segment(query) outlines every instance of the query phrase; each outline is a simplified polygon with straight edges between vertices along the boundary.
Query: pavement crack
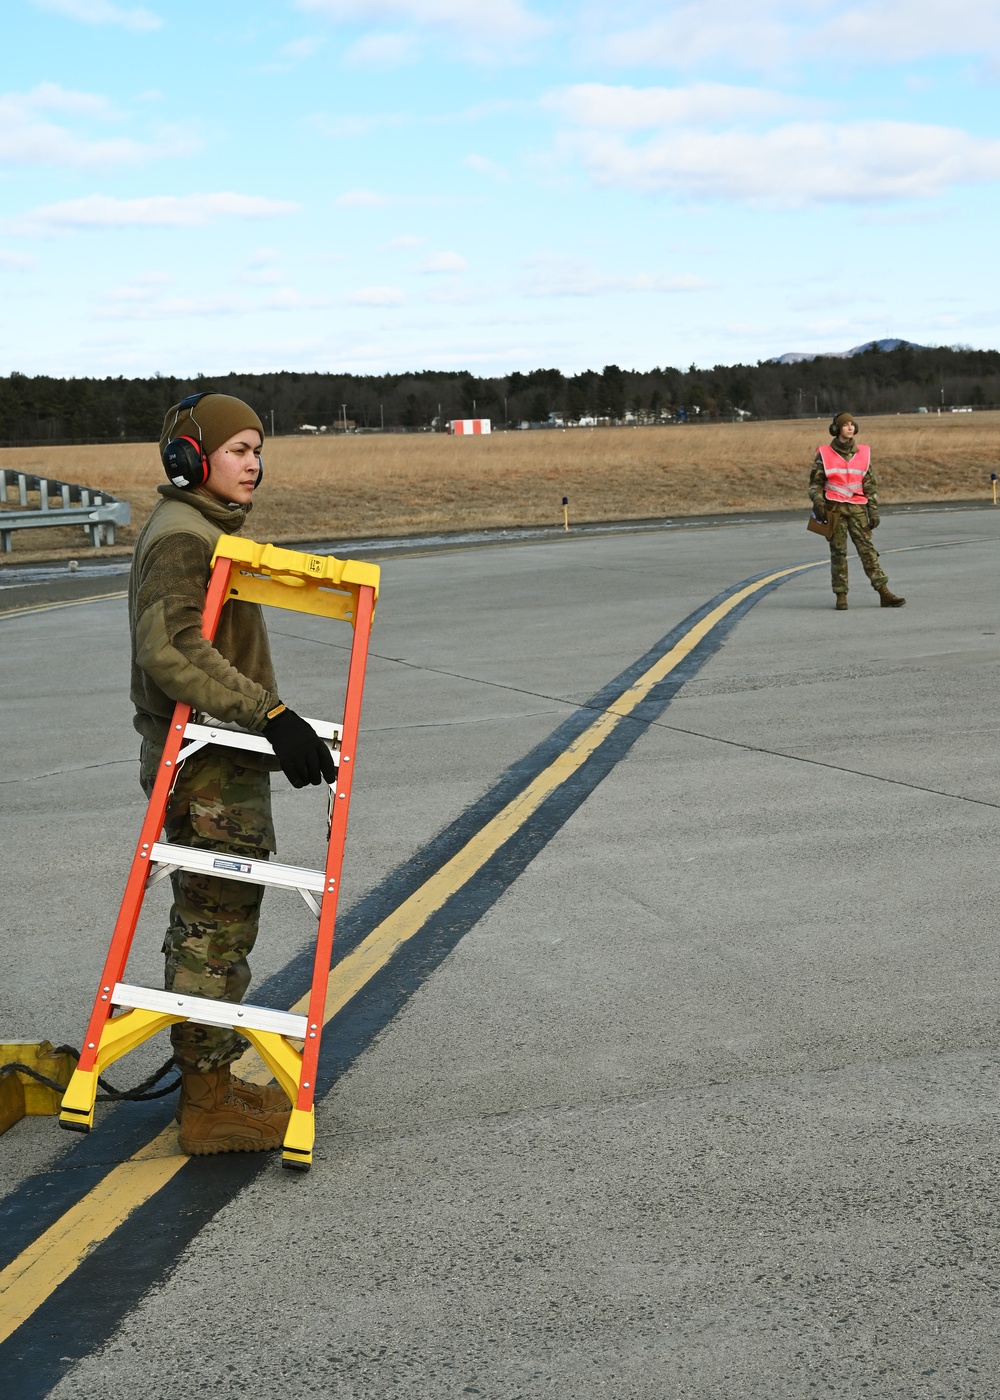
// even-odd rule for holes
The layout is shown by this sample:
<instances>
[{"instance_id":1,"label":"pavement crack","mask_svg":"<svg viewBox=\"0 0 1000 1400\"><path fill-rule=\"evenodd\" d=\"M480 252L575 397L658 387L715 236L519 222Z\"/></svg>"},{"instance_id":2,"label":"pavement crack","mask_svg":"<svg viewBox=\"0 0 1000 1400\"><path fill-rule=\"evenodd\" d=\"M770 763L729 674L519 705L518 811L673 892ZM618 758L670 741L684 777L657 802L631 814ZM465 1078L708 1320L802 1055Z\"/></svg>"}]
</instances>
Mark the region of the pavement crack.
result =
<instances>
[{"instance_id":1,"label":"pavement crack","mask_svg":"<svg viewBox=\"0 0 1000 1400\"><path fill-rule=\"evenodd\" d=\"M131 755L127 758L113 759L97 763L72 765L54 770L26 775L22 777L0 779L0 787L34 782L50 778L58 778L70 773L80 773L105 769L126 764L131 765L138 763L137 756Z\"/></svg>"},{"instance_id":2,"label":"pavement crack","mask_svg":"<svg viewBox=\"0 0 1000 1400\"><path fill-rule=\"evenodd\" d=\"M788 761L816 766L834 771L953 800L1000 810L1000 803L937 789L921 784L853 768L805 756L792 754L675 725L653 720L650 727L698 738L751 752L784 759Z\"/></svg>"}]
</instances>

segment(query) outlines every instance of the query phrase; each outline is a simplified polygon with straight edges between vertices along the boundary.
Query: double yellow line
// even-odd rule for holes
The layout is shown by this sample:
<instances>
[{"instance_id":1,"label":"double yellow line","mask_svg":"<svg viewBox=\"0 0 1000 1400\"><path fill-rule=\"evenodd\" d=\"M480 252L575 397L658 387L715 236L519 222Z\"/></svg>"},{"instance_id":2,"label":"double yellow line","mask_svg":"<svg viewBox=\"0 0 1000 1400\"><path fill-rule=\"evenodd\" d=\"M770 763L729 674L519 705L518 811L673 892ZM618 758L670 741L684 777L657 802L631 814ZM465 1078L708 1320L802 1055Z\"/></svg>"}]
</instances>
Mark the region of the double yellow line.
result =
<instances>
[{"instance_id":1,"label":"double yellow line","mask_svg":"<svg viewBox=\"0 0 1000 1400\"><path fill-rule=\"evenodd\" d=\"M563 783L567 781L651 692L740 604L779 580L817 566L813 563L777 571L737 591L713 609L613 702L508 804L490 820L464 846L330 971L323 1022L329 1022L455 893L459 891ZM69 1277L86 1255L164 1186L189 1161L177 1148L175 1127L171 1126L118 1166L0 1272L0 1343L10 1336ZM239 1063L244 1078L266 1080L270 1074L251 1050ZM303 1014L309 1003L305 995L290 1010Z\"/></svg>"},{"instance_id":2,"label":"double yellow line","mask_svg":"<svg viewBox=\"0 0 1000 1400\"><path fill-rule=\"evenodd\" d=\"M127 590L122 590L75 599L42 603L4 610L0 608L0 620L34 615L45 611L97 602L123 599L127 597Z\"/></svg>"}]
</instances>

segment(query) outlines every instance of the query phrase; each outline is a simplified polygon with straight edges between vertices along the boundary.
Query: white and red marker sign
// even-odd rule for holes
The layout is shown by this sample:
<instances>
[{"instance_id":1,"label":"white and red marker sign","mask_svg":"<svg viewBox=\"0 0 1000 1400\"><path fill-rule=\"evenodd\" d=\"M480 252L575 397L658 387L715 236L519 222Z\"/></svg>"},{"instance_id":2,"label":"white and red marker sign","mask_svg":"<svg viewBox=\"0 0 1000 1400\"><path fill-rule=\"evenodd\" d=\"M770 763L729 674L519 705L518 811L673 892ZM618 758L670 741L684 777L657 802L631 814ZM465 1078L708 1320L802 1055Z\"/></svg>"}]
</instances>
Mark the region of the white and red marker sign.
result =
<instances>
[{"instance_id":1,"label":"white and red marker sign","mask_svg":"<svg viewBox=\"0 0 1000 1400\"><path fill-rule=\"evenodd\" d=\"M460 420L450 420L448 424L448 432L454 435L487 435L491 433L491 420L479 418Z\"/></svg>"}]
</instances>

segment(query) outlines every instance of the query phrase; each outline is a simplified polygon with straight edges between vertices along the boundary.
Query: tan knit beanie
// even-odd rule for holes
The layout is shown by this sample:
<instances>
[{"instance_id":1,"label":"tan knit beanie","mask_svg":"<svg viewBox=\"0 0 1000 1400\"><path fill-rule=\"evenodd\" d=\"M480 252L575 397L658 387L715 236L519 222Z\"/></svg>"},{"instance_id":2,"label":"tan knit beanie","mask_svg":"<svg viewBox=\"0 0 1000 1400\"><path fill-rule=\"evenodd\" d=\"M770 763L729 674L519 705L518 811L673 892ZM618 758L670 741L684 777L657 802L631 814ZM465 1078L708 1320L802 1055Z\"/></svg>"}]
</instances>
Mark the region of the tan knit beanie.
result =
<instances>
[{"instance_id":1,"label":"tan knit beanie","mask_svg":"<svg viewBox=\"0 0 1000 1400\"><path fill-rule=\"evenodd\" d=\"M847 423L853 423L857 429L857 421L852 413L846 412L842 412L836 416L831 426L831 436L839 436L841 428Z\"/></svg>"},{"instance_id":2,"label":"tan knit beanie","mask_svg":"<svg viewBox=\"0 0 1000 1400\"><path fill-rule=\"evenodd\" d=\"M165 418L159 444L162 453L168 442L179 437L189 437L200 443L208 456L243 429L255 428L264 439L263 424L254 410L241 400L229 395L212 392L185 409L177 405L169 410Z\"/></svg>"}]
</instances>

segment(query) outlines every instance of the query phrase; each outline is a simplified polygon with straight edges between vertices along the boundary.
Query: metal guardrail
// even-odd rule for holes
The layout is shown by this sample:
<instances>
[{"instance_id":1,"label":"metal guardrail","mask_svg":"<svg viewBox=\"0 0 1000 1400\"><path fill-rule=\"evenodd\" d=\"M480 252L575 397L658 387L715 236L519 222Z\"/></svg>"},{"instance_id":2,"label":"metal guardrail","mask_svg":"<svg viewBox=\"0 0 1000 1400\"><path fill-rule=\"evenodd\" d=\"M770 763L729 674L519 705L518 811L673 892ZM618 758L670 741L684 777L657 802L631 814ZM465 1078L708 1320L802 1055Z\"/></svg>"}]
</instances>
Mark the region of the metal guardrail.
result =
<instances>
[{"instance_id":1,"label":"metal guardrail","mask_svg":"<svg viewBox=\"0 0 1000 1400\"><path fill-rule=\"evenodd\" d=\"M127 525L130 520L130 506L107 493L33 474L0 469L0 551L11 553L13 530L62 526L81 526L95 549L104 543L115 544L115 525ZM9 491L16 486L20 509L6 509ZM29 493L38 493L39 506L29 506ZM60 505L53 505L53 497L59 497Z\"/></svg>"}]
</instances>

